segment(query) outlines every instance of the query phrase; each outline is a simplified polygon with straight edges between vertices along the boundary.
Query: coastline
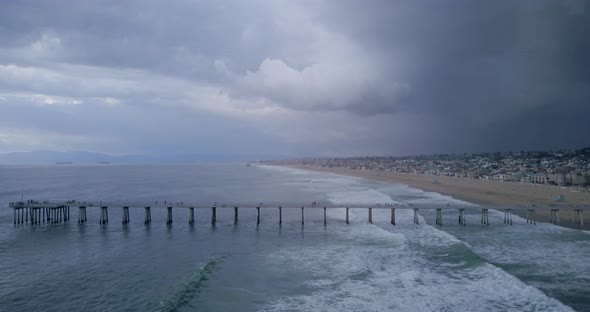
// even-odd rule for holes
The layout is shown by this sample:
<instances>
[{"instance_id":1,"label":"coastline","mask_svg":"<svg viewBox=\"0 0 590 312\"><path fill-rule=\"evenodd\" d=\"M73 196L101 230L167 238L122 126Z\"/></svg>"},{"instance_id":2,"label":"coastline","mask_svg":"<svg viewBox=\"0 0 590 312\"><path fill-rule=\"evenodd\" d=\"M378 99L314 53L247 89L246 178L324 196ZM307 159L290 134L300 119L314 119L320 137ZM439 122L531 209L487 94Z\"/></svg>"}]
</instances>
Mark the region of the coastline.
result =
<instances>
[{"instance_id":1,"label":"coastline","mask_svg":"<svg viewBox=\"0 0 590 312\"><path fill-rule=\"evenodd\" d=\"M430 192L435 192L453 197L460 200L482 205L512 205L516 206L545 205L552 205L561 206L560 215L561 222L559 226L575 229L590 230L590 226L587 222L583 228L573 224L572 220L573 212L570 205L590 205L590 192L581 192L558 186L485 180L416 174L399 173L369 170L362 170L342 168L330 168L305 165L280 165L292 168L366 178L372 180L394 183L399 183ZM540 222L549 222L550 214L549 209L539 209L536 213L536 219ZM553 202L551 198L557 195L565 195L565 202ZM525 217L525 210L514 210L514 214Z\"/></svg>"}]
</instances>

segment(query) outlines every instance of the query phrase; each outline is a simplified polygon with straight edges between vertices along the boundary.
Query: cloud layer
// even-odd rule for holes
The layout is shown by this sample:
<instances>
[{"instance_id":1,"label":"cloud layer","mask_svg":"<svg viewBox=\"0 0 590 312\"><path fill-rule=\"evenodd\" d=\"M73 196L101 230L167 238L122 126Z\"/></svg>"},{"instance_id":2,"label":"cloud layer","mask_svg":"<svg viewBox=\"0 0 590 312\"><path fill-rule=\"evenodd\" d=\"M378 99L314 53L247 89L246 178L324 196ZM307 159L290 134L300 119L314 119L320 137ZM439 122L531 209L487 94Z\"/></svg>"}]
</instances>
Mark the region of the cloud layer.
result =
<instances>
[{"instance_id":1,"label":"cloud layer","mask_svg":"<svg viewBox=\"0 0 590 312\"><path fill-rule=\"evenodd\" d=\"M0 152L39 150L84 150L117 154L208 154L288 156L398 154L561 148L590 146L590 40L586 30L590 28L590 7L586 1L412 1L259 1L173 1L130 1L59 1L55 2L21 1L0 3Z\"/></svg>"}]
</instances>

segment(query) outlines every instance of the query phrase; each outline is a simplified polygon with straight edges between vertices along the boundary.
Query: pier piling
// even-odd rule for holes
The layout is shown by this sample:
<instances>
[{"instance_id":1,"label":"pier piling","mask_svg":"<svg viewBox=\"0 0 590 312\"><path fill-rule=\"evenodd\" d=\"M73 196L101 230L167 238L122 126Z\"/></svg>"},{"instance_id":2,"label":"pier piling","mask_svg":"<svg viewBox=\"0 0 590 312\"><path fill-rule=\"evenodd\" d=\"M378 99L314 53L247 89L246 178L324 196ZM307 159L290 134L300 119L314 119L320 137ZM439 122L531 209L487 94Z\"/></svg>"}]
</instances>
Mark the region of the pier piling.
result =
<instances>
[{"instance_id":1,"label":"pier piling","mask_svg":"<svg viewBox=\"0 0 590 312\"><path fill-rule=\"evenodd\" d=\"M396 224L395 208L391 208L391 221L390 219L391 224L395 226Z\"/></svg>"},{"instance_id":2,"label":"pier piling","mask_svg":"<svg viewBox=\"0 0 590 312\"><path fill-rule=\"evenodd\" d=\"M371 225L373 223L372 218L372 208L368 208L368 220Z\"/></svg>"},{"instance_id":3,"label":"pier piling","mask_svg":"<svg viewBox=\"0 0 590 312\"><path fill-rule=\"evenodd\" d=\"M79 206L78 209L79 214L78 219L78 224L84 223L83 222L83 207L81 206Z\"/></svg>"},{"instance_id":4,"label":"pier piling","mask_svg":"<svg viewBox=\"0 0 590 312\"><path fill-rule=\"evenodd\" d=\"M436 225L442 226L442 210L441 208L437 208L436 211Z\"/></svg>"},{"instance_id":5,"label":"pier piling","mask_svg":"<svg viewBox=\"0 0 590 312\"><path fill-rule=\"evenodd\" d=\"M419 225L419 219L418 208L413 208L413 222L417 225Z\"/></svg>"},{"instance_id":6,"label":"pier piling","mask_svg":"<svg viewBox=\"0 0 590 312\"><path fill-rule=\"evenodd\" d=\"M574 216L573 223L576 225L580 226L580 228L582 228L584 224L583 219L583 210L581 209L574 209Z\"/></svg>"},{"instance_id":7,"label":"pier piling","mask_svg":"<svg viewBox=\"0 0 590 312\"><path fill-rule=\"evenodd\" d=\"M551 223L556 225L559 224L560 220L559 219L559 209L551 209L550 222Z\"/></svg>"},{"instance_id":8,"label":"pier piling","mask_svg":"<svg viewBox=\"0 0 590 312\"><path fill-rule=\"evenodd\" d=\"M151 223L151 207L144 207L145 215L144 224L146 225Z\"/></svg>"},{"instance_id":9,"label":"pier piling","mask_svg":"<svg viewBox=\"0 0 590 312\"><path fill-rule=\"evenodd\" d=\"M350 208L346 207L346 224L349 224L349 209Z\"/></svg>"},{"instance_id":10,"label":"pier piling","mask_svg":"<svg viewBox=\"0 0 590 312\"><path fill-rule=\"evenodd\" d=\"M194 224L194 207L190 207L189 210L189 224Z\"/></svg>"},{"instance_id":11,"label":"pier piling","mask_svg":"<svg viewBox=\"0 0 590 312\"><path fill-rule=\"evenodd\" d=\"M173 221L172 216L172 207L167 207L167 220L166 224L169 225L171 225Z\"/></svg>"},{"instance_id":12,"label":"pier piling","mask_svg":"<svg viewBox=\"0 0 590 312\"><path fill-rule=\"evenodd\" d=\"M108 207L104 206L102 206L101 209L101 214L99 224L103 225L108 223Z\"/></svg>"},{"instance_id":13,"label":"pier piling","mask_svg":"<svg viewBox=\"0 0 590 312\"><path fill-rule=\"evenodd\" d=\"M465 218L465 210L463 209L459 209L459 217L458 224L460 225L464 225L464 226L466 225Z\"/></svg>"},{"instance_id":14,"label":"pier piling","mask_svg":"<svg viewBox=\"0 0 590 312\"><path fill-rule=\"evenodd\" d=\"M512 216L511 209L505 209L504 212L504 223L512 225Z\"/></svg>"},{"instance_id":15,"label":"pier piling","mask_svg":"<svg viewBox=\"0 0 590 312\"><path fill-rule=\"evenodd\" d=\"M216 206L214 206L212 207L211 222L212 226L215 226L216 222Z\"/></svg>"},{"instance_id":16,"label":"pier piling","mask_svg":"<svg viewBox=\"0 0 590 312\"><path fill-rule=\"evenodd\" d=\"M283 225L282 224L282 208L283 207L279 206L279 226Z\"/></svg>"},{"instance_id":17,"label":"pier piling","mask_svg":"<svg viewBox=\"0 0 590 312\"><path fill-rule=\"evenodd\" d=\"M238 208L236 205L234 208L234 225L237 225L238 223Z\"/></svg>"},{"instance_id":18,"label":"pier piling","mask_svg":"<svg viewBox=\"0 0 590 312\"><path fill-rule=\"evenodd\" d=\"M535 209L528 209L527 216L527 223L534 225L536 225L535 213Z\"/></svg>"},{"instance_id":19,"label":"pier piling","mask_svg":"<svg viewBox=\"0 0 590 312\"><path fill-rule=\"evenodd\" d=\"M260 207L256 207L257 213L257 227L260 223Z\"/></svg>"},{"instance_id":20,"label":"pier piling","mask_svg":"<svg viewBox=\"0 0 590 312\"><path fill-rule=\"evenodd\" d=\"M123 211L122 224L124 225L128 224L130 220L129 215L129 207L123 207Z\"/></svg>"},{"instance_id":21,"label":"pier piling","mask_svg":"<svg viewBox=\"0 0 590 312\"><path fill-rule=\"evenodd\" d=\"M301 210L301 224L303 227L304 223L304 208L302 205Z\"/></svg>"},{"instance_id":22,"label":"pier piling","mask_svg":"<svg viewBox=\"0 0 590 312\"><path fill-rule=\"evenodd\" d=\"M488 209L484 208L482 208L481 211L481 224L489 226Z\"/></svg>"},{"instance_id":23,"label":"pier piling","mask_svg":"<svg viewBox=\"0 0 590 312\"><path fill-rule=\"evenodd\" d=\"M328 208L324 207L323 210L324 226L328 225L327 224L327 209Z\"/></svg>"}]
</instances>

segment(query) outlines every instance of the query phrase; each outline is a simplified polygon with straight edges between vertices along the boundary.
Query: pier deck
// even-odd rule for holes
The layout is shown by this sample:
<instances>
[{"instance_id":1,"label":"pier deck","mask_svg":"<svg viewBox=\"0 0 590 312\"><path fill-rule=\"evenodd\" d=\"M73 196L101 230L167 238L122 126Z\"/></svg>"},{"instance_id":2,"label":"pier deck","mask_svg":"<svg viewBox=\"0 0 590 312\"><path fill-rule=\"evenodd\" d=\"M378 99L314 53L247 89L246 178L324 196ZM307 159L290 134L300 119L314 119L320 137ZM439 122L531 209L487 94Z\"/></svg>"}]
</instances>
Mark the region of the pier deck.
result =
<instances>
[{"instance_id":1,"label":"pier deck","mask_svg":"<svg viewBox=\"0 0 590 312\"><path fill-rule=\"evenodd\" d=\"M126 226L130 221L129 208L143 208L145 212L144 224L151 224L151 208L166 209L167 213L166 224L172 224L172 209L189 209L189 223L194 223L194 209L211 209L211 224L215 225L217 218L217 208L234 208L234 223L238 224L238 210L244 208L257 210L257 224L260 224L260 209L279 209L279 224L282 224L282 209L301 209L301 223L304 224L304 209L323 209L324 215L324 224L327 224L327 209L346 209L346 223L349 224L349 208L363 208L368 210L368 222L373 223L372 214L373 209L389 209L391 213L391 224L396 225L396 218L395 211L401 209L413 210L413 222L419 225L419 209L436 209L436 225L443 226L442 211L458 211L458 224L465 225L465 210L472 210L481 211L481 224L489 225L488 210L493 209L504 212L504 224L512 224L512 210L525 210L527 223L536 224L535 214L538 209L545 209L551 211L550 223L559 224L560 220L559 213L560 209L568 209L573 211L573 223L583 228L583 212L590 209L590 205L567 205L559 202L554 205L506 206L485 206L469 204L463 205L454 203L430 204L376 203L372 204L319 202L321 201L289 203L270 202L248 203L231 203L203 202L199 203L159 201L132 202L122 201L87 201L65 200L29 200L12 202L8 206L14 210L14 224L29 223L33 224L46 223L60 223L70 220L70 207L78 207L78 224L87 222L87 208L100 208L100 217L99 224L108 224L108 207L123 208L122 224Z\"/></svg>"}]
</instances>

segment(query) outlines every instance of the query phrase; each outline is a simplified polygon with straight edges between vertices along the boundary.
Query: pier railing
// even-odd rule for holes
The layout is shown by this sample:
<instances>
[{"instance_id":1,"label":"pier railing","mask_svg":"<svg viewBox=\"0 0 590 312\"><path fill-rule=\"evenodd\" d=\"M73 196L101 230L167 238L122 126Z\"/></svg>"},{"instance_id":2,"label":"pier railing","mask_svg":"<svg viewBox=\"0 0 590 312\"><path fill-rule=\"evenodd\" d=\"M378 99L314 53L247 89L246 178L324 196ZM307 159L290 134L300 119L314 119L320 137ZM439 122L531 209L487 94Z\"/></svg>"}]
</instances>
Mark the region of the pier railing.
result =
<instances>
[{"instance_id":1,"label":"pier railing","mask_svg":"<svg viewBox=\"0 0 590 312\"><path fill-rule=\"evenodd\" d=\"M541 209L550 210L550 223L556 224L560 223L559 209L570 209L573 213L573 223L583 228L583 212L590 209L589 205L567 205L561 204L520 206L516 205L502 206L484 206L469 204L446 203L441 204L365 203L336 203L319 201L290 203L269 202L249 203L227 203L207 202L199 203L159 201L132 202L120 201L37 200L36 200L11 202L9 206L14 211L14 224L40 224L44 223L55 224L70 221L70 207L78 207L78 224L87 223L87 208L100 209L100 215L99 224L103 225L109 222L109 208L122 208L122 224L126 226L130 221L129 208L139 209L143 208L145 213L144 224L151 224L151 209L166 209L166 224L173 224L173 209L183 209L188 210L188 222L192 225L195 221L194 209L211 209L211 224L215 225L217 221L217 208L226 209L230 208L234 210L234 223L238 224L239 209L256 209L256 221L258 226L261 221L261 210L278 209L279 215L279 226L283 221L282 213L283 209L301 209L301 225L305 220L305 209L323 210L323 222L327 225L327 209L345 209L345 224L350 224L349 212L350 208L357 208L367 209L367 219L369 223L373 223L373 209L386 209L390 211L390 223L396 226L396 210L413 210L413 223L420 224L419 212L421 209L436 210L436 225L443 226L443 211L453 211L458 212L458 224L466 225L465 210L474 210L481 211L481 224L489 226L489 208L504 212L504 224L512 225L512 211L521 210L526 213L526 219L528 224L536 224L536 210Z\"/></svg>"}]
</instances>

